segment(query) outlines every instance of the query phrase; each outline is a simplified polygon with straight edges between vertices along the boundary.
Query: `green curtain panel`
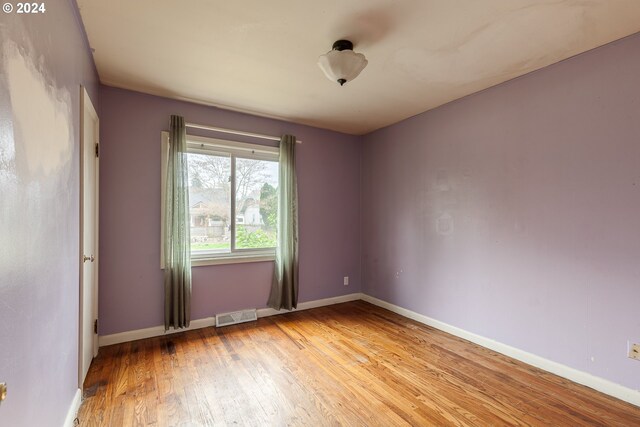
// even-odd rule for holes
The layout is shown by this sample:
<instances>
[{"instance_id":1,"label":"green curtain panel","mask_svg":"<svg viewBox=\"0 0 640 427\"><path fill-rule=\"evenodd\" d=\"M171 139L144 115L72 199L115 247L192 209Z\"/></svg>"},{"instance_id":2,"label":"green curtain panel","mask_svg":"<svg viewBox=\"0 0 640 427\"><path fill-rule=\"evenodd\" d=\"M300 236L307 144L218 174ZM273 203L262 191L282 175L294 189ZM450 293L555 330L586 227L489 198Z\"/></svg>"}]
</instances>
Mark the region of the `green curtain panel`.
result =
<instances>
[{"instance_id":1,"label":"green curtain panel","mask_svg":"<svg viewBox=\"0 0 640 427\"><path fill-rule=\"evenodd\" d=\"M278 213L276 258L271 291L267 305L277 310L284 309L290 310L297 307L299 274L298 269L298 202L295 155L296 137L289 135L284 135L280 141L279 168Z\"/></svg>"},{"instance_id":2,"label":"green curtain panel","mask_svg":"<svg viewBox=\"0 0 640 427\"><path fill-rule=\"evenodd\" d=\"M184 328L190 325L191 295L190 224L189 209L187 148L185 122L183 117L172 115L170 122L170 134L166 181L165 200L165 225L164 258L165 263L164 276L165 298L165 330L171 328Z\"/></svg>"}]
</instances>

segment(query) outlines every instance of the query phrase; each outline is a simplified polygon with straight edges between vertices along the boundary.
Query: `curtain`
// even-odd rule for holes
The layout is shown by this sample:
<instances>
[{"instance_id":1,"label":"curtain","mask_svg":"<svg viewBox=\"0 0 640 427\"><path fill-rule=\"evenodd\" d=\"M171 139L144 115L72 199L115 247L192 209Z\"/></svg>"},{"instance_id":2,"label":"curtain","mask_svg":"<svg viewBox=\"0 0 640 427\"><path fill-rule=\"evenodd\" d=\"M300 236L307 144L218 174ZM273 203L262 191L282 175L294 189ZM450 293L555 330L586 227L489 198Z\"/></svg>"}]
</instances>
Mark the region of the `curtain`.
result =
<instances>
[{"instance_id":1,"label":"curtain","mask_svg":"<svg viewBox=\"0 0 640 427\"><path fill-rule=\"evenodd\" d=\"M276 257L271 292L268 302L268 306L277 310L284 308L290 310L297 307L298 293L298 203L295 157L296 137L289 135L284 135L280 141L279 167L278 212Z\"/></svg>"},{"instance_id":2,"label":"curtain","mask_svg":"<svg viewBox=\"0 0 640 427\"><path fill-rule=\"evenodd\" d=\"M165 329L188 327L190 322L191 298L190 222L189 211L187 150L185 122L183 117L172 115L170 122L170 134L165 193L165 221L164 228L165 232L164 251L165 262L164 277L165 299Z\"/></svg>"}]
</instances>

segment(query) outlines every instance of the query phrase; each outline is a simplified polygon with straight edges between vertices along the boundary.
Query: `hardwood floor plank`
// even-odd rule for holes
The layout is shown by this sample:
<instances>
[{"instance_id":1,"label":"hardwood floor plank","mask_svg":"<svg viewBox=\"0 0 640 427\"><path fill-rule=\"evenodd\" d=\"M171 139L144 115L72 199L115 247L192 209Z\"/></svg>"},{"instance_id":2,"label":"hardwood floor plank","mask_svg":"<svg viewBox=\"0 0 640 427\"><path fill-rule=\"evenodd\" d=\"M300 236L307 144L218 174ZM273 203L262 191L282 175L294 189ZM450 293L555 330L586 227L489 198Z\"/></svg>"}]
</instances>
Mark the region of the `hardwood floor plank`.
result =
<instances>
[{"instance_id":1,"label":"hardwood floor plank","mask_svg":"<svg viewBox=\"0 0 640 427\"><path fill-rule=\"evenodd\" d=\"M298 426L386 426L503 425L562 426L591 425L623 426L640 425L640 408L634 406L362 301L341 304L260 319L256 322L220 328L208 328L101 348L87 376L79 418L81 426Z\"/></svg>"}]
</instances>

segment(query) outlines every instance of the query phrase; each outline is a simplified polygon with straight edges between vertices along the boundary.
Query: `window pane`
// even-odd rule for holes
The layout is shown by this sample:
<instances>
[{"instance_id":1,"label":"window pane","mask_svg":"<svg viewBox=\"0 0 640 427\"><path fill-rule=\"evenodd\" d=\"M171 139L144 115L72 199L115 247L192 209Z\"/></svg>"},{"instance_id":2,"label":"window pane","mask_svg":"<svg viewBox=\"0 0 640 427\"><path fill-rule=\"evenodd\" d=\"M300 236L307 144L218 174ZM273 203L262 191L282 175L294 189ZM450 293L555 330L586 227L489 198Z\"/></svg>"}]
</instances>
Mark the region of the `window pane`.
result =
<instances>
[{"instance_id":1,"label":"window pane","mask_svg":"<svg viewBox=\"0 0 640 427\"><path fill-rule=\"evenodd\" d=\"M189 175L190 184L189 188L191 251L195 254L207 252L230 252L230 220L231 216L230 189L230 157L190 153L188 157Z\"/></svg>"},{"instance_id":2,"label":"window pane","mask_svg":"<svg viewBox=\"0 0 640 427\"><path fill-rule=\"evenodd\" d=\"M271 248L276 247L277 196L278 176L278 162L272 161L236 158L236 248L240 249L261 248Z\"/></svg>"}]
</instances>

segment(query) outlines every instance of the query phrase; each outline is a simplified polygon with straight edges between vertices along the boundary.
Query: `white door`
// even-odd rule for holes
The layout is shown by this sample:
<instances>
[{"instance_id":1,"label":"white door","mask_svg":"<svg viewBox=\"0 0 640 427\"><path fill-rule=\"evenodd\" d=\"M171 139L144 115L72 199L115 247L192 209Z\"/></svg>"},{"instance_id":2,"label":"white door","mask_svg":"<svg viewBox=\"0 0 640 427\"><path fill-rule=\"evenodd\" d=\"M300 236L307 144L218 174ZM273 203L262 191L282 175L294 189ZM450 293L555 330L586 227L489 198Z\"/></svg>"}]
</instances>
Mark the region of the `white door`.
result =
<instances>
[{"instance_id":1,"label":"white door","mask_svg":"<svg viewBox=\"0 0 640 427\"><path fill-rule=\"evenodd\" d=\"M81 88L81 128L80 132L81 140L81 156L80 167L81 171L80 200L81 213L80 248L80 289L79 366L79 387L81 388L92 360L97 355L98 347L97 332L95 328L97 324L98 262L98 151L99 121L98 117L85 88Z\"/></svg>"}]
</instances>

